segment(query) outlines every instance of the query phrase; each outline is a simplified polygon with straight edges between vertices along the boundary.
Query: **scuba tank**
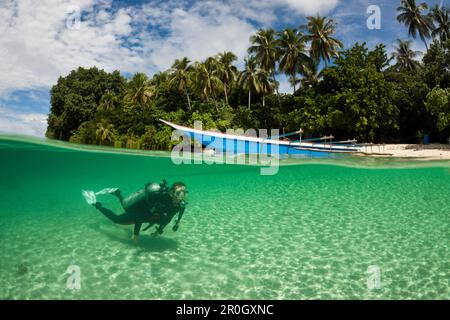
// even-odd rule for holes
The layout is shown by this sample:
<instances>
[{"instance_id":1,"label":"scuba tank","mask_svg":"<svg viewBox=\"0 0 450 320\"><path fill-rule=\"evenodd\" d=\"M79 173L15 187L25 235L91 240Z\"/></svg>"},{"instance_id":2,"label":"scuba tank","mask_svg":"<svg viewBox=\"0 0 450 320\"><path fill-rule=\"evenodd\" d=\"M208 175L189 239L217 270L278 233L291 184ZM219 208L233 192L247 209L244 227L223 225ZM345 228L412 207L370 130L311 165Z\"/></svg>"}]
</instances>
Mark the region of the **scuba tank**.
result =
<instances>
[{"instance_id":1,"label":"scuba tank","mask_svg":"<svg viewBox=\"0 0 450 320\"><path fill-rule=\"evenodd\" d=\"M154 193L164 192L168 191L168 187L165 179L162 183L148 183L141 189L133 193L124 199L123 198L122 204L125 210L129 211L142 206L147 201L149 194Z\"/></svg>"}]
</instances>

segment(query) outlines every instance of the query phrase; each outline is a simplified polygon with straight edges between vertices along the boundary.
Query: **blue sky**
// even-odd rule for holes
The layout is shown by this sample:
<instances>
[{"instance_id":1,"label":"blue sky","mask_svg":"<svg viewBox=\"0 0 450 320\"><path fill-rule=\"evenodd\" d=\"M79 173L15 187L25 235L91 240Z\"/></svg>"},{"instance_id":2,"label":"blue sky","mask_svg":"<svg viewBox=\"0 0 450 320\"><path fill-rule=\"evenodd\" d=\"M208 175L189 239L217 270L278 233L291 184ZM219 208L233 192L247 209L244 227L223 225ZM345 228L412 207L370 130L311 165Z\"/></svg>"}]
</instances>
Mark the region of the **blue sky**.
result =
<instances>
[{"instance_id":1,"label":"blue sky","mask_svg":"<svg viewBox=\"0 0 450 320\"><path fill-rule=\"evenodd\" d=\"M320 13L331 17L338 23L337 36L348 47L357 42L366 42L371 48L382 41L391 53L397 38L404 39L408 37L406 28L396 21L396 10L401 0L216 0L212 1L172 0L153 1L133 0L45 0L37 2L33 0L0 0L0 131L12 132L40 136L44 136L50 103L49 90L60 76L79 66L89 67L94 65L109 71L120 70L125 76L141 70L151 76L156 72L167 69L175 59L186 56L193 60L200 60L225 50L238 54L240 66L249 46L248 37L261 27L272 27L277 29L299 26L305 22L305 16ZM372 4L381 8L381 30L370 30L366 27L367 9ZM280 92L292 92L285 78L280 78ZM418 40L413 43L416 50L424 51L424 44ZM446 3L438 0L426 2L430 5Z\"/></svg>"}]
</instances>

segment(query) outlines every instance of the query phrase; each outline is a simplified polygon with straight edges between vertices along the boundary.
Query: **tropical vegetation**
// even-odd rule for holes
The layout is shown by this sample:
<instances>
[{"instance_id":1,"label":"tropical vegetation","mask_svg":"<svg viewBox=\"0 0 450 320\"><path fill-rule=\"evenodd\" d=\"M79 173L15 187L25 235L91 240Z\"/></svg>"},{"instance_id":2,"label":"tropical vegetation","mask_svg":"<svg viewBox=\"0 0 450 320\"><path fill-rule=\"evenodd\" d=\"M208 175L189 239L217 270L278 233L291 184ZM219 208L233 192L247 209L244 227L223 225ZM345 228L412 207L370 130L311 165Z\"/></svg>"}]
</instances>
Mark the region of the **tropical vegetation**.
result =
<instances>
[{"instance_id":1,"label":"tropical vegetation","mask_svg":"<svg viewBox=\"0 0 450 320\"><path fill-rule=\"evenodd\" d=\"M204 129L250 128L279 129L286 131L296 131L301 127L310 136L332 134L338 139L357 139L364 142L403 143L419 142L426 133L435 141L446 142L450 135L450 29L449 10L444 7L429 8L426 3L417 4L415 0L401 0L397 20L404 25L412 38L420 37L427 49L423 54L413 49L413 43L407 39L398 39L391 55L382 43L370 49L365 43L356 43L346 49L336 37L337 24L332 18L317 15L306 18L306 24L282 30L260 29L250 39L248 55L239 69L237 56L231 52L221 52L202 61L191 61L186 57L177 59L169 69L149 77L141 72L126 79L118 70L111 73L95 68L79 68L60 78L51 90L51 108L48 122L47 137L78 143L104 145L117 147L167 150L172 147L171 129L158 120L162 119L190 126L197 120L202 121ZM280 93L278 79L284 74L293 86L293 93Z\"/></svg>"}]
</instances>

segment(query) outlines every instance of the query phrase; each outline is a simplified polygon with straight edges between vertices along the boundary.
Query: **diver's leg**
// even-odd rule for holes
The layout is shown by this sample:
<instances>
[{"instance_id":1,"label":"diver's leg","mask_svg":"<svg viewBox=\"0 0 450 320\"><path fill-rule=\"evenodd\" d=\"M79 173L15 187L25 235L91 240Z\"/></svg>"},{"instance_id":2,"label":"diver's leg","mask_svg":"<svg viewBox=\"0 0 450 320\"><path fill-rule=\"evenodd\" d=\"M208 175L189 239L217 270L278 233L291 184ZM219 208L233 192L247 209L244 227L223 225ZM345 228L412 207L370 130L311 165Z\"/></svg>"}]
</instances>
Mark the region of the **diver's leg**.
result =
<instances>
[{"instance_id":1,"label":"diver's leg","mask_svg":"<svg viewBox=\"0 0 450 320\"><path fill-rule=\"evenodd\" d=\"M130 224L132 223L129 218L127 214L115 215L112 211L108 209L103 207L98 201L95 205L96 209L98 210L109 219L115 223L118 224Z\"/></svg>"},{"instance_id":2,"label":"diver's leg","mask_svg":"<svg viewBox=\"0 0 450 320\"><path fill-rule=\"evenodd\" d=\"M123 208L123 197L121 193L120 189L118 189L112 194L114 195L118 198Z\"/></svg>"}]
</instances>

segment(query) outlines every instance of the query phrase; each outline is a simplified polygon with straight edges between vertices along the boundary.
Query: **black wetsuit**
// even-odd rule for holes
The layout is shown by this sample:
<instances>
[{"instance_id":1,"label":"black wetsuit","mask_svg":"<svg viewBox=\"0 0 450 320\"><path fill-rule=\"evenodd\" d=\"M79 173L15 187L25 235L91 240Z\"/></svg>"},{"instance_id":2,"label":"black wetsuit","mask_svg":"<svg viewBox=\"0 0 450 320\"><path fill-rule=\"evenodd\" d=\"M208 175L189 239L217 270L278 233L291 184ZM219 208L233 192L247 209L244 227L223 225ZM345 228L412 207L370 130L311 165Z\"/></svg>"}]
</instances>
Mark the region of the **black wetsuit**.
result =
<instances>
[{"instance_id":1,"label":"black wetsuit","mask_svg":"<svg viewBox=\"0 0 450 320\"><path fill-rule=\"evenodd\" d=\"M151 225L158 224L157 231L162 234L164 228L178 212L180 212L177 222L179 222L184 211L184 204L175 205L170 195L166 192L153 192L148 194L145 201L137 203L120 215L116 215L110 210L101 206L102 205L97 203L96 208L112 221L117 224L126 225L135 224L134 231L134 235L138 236L143 223L148 223ZM121 203L123 199L121 195L117 195Z\"/></svg>"}]
</instances>

